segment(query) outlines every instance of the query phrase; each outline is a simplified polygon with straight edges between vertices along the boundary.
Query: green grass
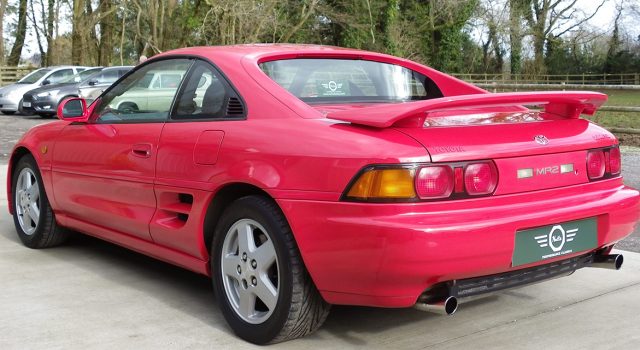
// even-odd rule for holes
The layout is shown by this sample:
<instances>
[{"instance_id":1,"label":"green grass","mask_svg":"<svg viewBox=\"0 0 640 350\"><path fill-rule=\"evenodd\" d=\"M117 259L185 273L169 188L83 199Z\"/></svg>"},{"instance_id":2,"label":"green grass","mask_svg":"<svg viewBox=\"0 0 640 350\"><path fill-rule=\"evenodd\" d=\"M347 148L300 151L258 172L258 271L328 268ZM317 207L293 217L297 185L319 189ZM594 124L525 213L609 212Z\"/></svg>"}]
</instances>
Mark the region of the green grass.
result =
<instances>
[{"instance_id":1,"label":"green grass","mask_svg":"<svg viewBox=\"0 0 640 350\"><path fill-rule=\"evenodd\" d=\"M613 106L636 107L640 107L640 91L602 91L609 96L605 106Z\"/></svg>"},{"instance_id":2,"label":"green grass","mask_svg":"<svg viewBox=\"0 0 640 350\"><path fill-rule=\"evenodd\" d=\"M640 112L623 112L601 111L597 111L594 116L582 116L585 118L591 120L604 127L629 128L640 129ZM636 107L640 107L640 91L604 91L609 97L604 106Z\"/></svg>"},{"instance_id":3,"label":"green grass","mask_svg":"<svg viewBox=\"0 0 640 350\"><path fill-rule=\"evenodd\" d=\"M628 112L596 112L594 116L583 116L583 118L588 119L606 128L606 127L625 128L640 129L640 113Z\"/></svg>"}]
</instances>

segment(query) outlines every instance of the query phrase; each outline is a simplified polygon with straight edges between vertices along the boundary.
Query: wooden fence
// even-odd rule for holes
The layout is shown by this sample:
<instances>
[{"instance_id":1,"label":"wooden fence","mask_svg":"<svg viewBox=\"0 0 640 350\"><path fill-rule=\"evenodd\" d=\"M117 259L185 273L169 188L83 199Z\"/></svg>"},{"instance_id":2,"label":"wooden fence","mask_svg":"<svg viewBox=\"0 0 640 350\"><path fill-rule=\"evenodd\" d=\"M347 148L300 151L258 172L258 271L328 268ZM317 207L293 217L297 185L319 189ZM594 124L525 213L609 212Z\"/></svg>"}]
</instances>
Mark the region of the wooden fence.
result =
<instances>
[{"instance_id":1,"label":"wooden fence","mask_svg":"<svg viewBox=\"0 0 640 350\"><path fill-rule=\"evenodd\" d=\"M23 77L27 75L37 68L30 67L0 67L0 87L13 84Z\"/></svg>"},{"instance_id":2,"label":"wooden fence","mask_svg":"<svg viewBox=\"0 0 640 350\"><path fill-rule=\"evenodd\" d=\"M557 84L561 83L572 84L586 84L609 85L640 85L640 73L614 74L584 74L548 75L508 74L476 74L454 73L450 75L471 83L491 83L493 82L503 84Z\"/></svg>"}]
</instances>

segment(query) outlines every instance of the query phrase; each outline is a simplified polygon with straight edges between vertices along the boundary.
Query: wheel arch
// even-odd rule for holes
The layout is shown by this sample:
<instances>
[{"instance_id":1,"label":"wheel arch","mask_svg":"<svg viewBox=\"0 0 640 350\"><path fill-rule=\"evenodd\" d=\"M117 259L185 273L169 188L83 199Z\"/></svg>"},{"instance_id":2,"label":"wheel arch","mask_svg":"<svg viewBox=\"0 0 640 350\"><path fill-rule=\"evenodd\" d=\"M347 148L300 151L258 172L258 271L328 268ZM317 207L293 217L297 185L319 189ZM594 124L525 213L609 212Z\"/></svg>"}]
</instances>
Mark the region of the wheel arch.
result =
<instances>
[{"instance_id":1,"label":"wheel arch","mask_svg":"<svg viewBox=\"0 0 640 350\"><path fill-rule=\"evenodd\" d=\"M19 161L23 157L28 154L33 154L28 148L23 146L19 146L14 149L11 155L8 163L7 182L7 192L8 208L10 213L13 214L12 205L12 182L16 166Z\"/></svg>"},{"instance_id":2,"label":"wheel arch","mask_svg":"<svg viewBox=\"0 0 640 350\"><path fill-rule=\"evenodd\" d=\"M275 201L269 194L257 186L246 183L231 183L224 186L218 190L210 202L205 215L203 226L203 239L208 253L211 254L211 244L216 227L223 213L229 205L236 200L246 196L255 195L259 195L267 197Z\"/></svg>"},{"instance_id":3,"label":"wheel arch","mask_svg":"<svg viewBox=\"0 0 640 350\"><path fill-rule=\"evenodd\" d=\"M124 106L131 106L137 108L139 111L139 107L136 102L130 101L122 101L117 104L116 109L121 109L123 105Z\"/></svg>"},{"instance_id":4,"label":"wheel arch","mask_svg":"<svg viewBox=\"0 0 640 350\"><path fill-rule=\"evenodd\" d=\"M77 98L81 97L77 94L68 94L70 95L66 95L58 100L58 105L67 99L73 98Z\"/></svg>"}]
</instances>

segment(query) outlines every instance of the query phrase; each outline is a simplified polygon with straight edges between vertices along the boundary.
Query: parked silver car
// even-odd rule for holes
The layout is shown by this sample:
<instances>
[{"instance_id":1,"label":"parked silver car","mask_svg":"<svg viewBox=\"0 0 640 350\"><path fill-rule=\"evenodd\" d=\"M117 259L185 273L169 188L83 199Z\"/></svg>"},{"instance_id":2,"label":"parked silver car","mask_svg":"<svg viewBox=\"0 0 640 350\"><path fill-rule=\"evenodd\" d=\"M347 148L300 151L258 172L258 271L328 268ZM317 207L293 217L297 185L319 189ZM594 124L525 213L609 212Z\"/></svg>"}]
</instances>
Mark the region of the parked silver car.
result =
<instances>
[{"instance_id":1,"label":"parked silver car","mask_svg":"<svg viewBox=\"0 0 640 350\"><path fill-rule=\"evenodd\" d=\"M48 118L54 116L57 112L58 105L63 101L70 98L79 97L83 97L89 104L107 88L113 83L130 70L134 66L119 66L103 68L101 67L88 69L62 80L57 84L48 85L31 90L23 95L23 111L35 113L43 118Z\"/></svg>"},{"instance_id":2,"label":"parked silver car","mask_svg":"<svg viewBox=\"0 0 640 350\"><path fill-rule=\"evenodd\" d=\"M57 83L62 80L86 69L89 67L75 66L58 66L56 67L47 67L36 70L18 81L17 83L0 88L0 111L4 114L13 114L19 111L23 95L28 91L38 87Z\"/></svg>"}]
</instances>

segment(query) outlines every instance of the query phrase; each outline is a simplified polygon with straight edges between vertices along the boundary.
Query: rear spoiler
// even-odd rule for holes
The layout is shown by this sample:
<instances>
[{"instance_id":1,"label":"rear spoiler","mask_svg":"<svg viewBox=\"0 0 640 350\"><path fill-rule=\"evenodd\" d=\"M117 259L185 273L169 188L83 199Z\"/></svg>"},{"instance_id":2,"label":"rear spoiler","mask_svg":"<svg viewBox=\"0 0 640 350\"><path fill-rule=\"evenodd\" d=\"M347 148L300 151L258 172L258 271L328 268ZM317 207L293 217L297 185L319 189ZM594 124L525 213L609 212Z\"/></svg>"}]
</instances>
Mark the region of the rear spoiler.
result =
<instances>
[{"instance_id":1,"label":"rear spoiler","mask_svg":"<svg viewBox=\"0 0 640 350\"><path fill-rule=\"evenodd\" d=\"M561 92L523 92L463 95L439 98L424 101L390 104L359 109L353 109L329 113L326 118L382 128L393 126L400 127L423 127L424 122L430 113L444 111L471 109L490 107L504 107L528 105L542 105L546 112L574 119L579 118L581 113L593 115L597 109L607 101L607 95L600 93L592 92L559 91Z\"/></svg>"}]
</instances>

